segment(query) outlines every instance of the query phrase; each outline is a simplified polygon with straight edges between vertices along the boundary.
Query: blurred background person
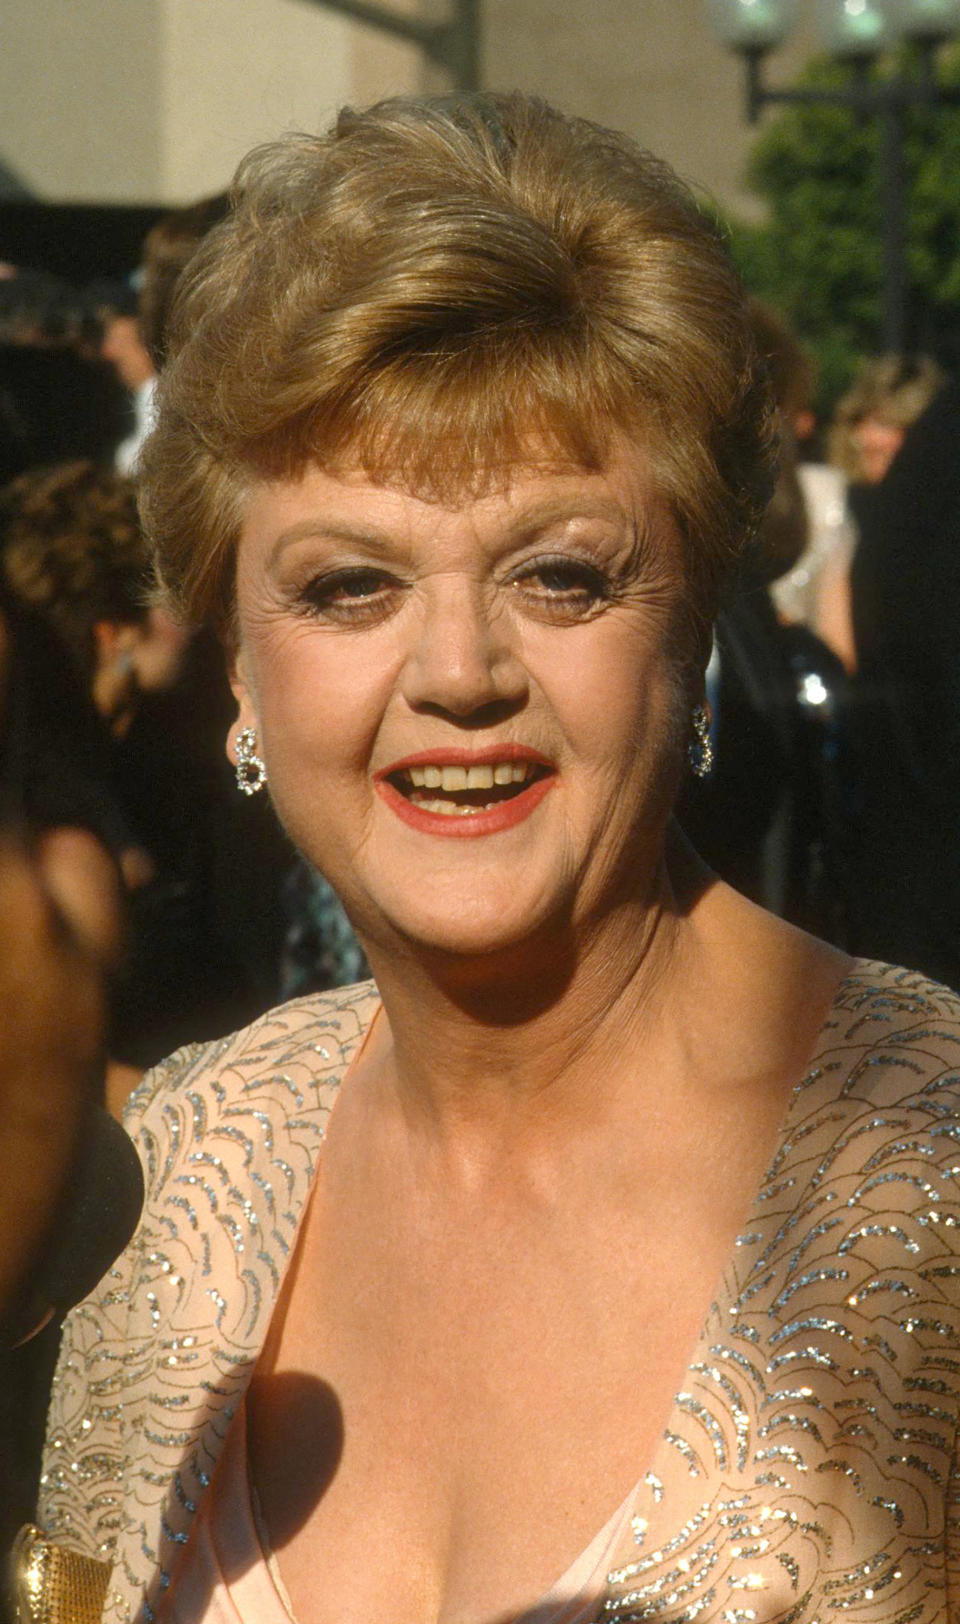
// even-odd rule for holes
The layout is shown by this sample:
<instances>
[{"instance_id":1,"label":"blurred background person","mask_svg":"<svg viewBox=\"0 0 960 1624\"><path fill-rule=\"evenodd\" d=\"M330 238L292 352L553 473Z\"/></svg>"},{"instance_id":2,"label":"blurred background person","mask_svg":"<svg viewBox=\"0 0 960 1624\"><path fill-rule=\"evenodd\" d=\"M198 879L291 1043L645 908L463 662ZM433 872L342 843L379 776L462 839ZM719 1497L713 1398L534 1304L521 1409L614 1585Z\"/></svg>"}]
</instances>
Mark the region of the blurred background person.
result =
<instances>
[{"instance_id":1,"label":"blurred background person","mask_svg":"<svg viewBox=\"0 0 960 1624\"><path fill-rule=\"evenodd\" d=\"M140 449L152 426L154 395L165 352L165 331L170 304L178 279L206 232L225 214L227 197L219 194L165 214L148 233L144 241L142 263L128 289L128 297L103 313L102 355L114 367L131 400L134 418L132 431L117 448L115 462L118 473L135 475Z\"/></svg>"},{"instance_id":2,"label":"blurred background person","mask_svg":"<svg viewBox=\"0 0 960 1624\"><path fill-rule=\"evenodd\" d=\"M249 799L239 805L221 743L232 709L222 650L211 633L201 629L190 639L175 690L150 702L150 726L136 730L156 737L147 752L153 761L169 757L172 782L192 782L196 813L180 854L197 846L198 824L205 827L202 891L206 898L205 911L226 978L232 976L232 990L213 1003L202 1021L205 1028L236 1026L252 1008L266 1008L287 987L331 974L324 922L332 916L341 932L350 932L334 898L318 916L314 909L317 880L312 874L290 871L296 859L269 806ZM139 267L121 312L115 300L104 333L112 334L118 351L113 360L139 398L137 429L119 449L117 463L135 479L140 448L151 426L153 397L166 352L166 328L177 281L206 234L227 212L227 194L217 193L162 215L144 239ZM155 1001L155 1030L148 1043L147 1063L179 1042ZM335 945L332 973L346 981L356 956L348 943L345 957ZM320 957L313 951L320 930Z\"/></svg>"},{"instance_id":3,"label":"blurred background person","mask_svg":"<svg viewBox=\"0 0 960 1624\"><path fill-rule=\"evenodd\" d=\"M129 922L128 945L112 999L111 1056L120 1065L118 1093L125 1094L134 1073L201 1032L218 1035L270 999L245 971L231 923L240 907L225 908L224 861L232 862L240 839L231 776L222 751L219 707L229 699L223 677L215 681L190 661L186 634L150 603L150 564L136 509L135 487L121 476L77 463L22 476L0 495L0 559L7 588L24 608L42 621L67 658L86 705L85 734L97 734L96 798L109 808L113 845L126 881ZM257 927L278 972L280 923L271 944L268 908ZM219 812L229 794L230 813Z\"/></svg>"},{"instance_id":4,"label":"blurred background person","mask_svg":"<svg viewBox=\"0 0 960 1624\"><path fill-rule=\"evenodd\" d=\"M847 499L847 478L841 470L805 456L816 427L814 408L817 375L811 358L787 321L769 306L756 299L749 300L759 347L766 358L780 411L781 431L781 474L768 528L773 524L778 506L802 517L805 533L794 561L772 579L770 589L779 616L784 621L809 627L834 653L848 670L853 666L853 638L849 599L849 567L856 534Z\"/></svg>"},{"instance_id":5,"label":"blurred background person","mask_svg":"<svg viewBox=\"0 0 960 1624\"><path fill-rule=\"evenodd\" d=\"M114 369L98 356L93 314L82 294L63 279L34 271L21 270L0 279L0 486L30 468L82 457L109 466L130 423L130 406Z\"/></svg>"},{"instance_id":6,"label":"blurred background person","mask_svg":"<svg viewBox=\"0 0 960 1624\"><path fill-rule=\"evenodd\" d=\"M684 785L677 817L698 851L720 876L760 905L835 942L845 942L846 892L839 764L848 708L843 663L818 634L824 575L841 552L846 573L848 532L810 512L798 451L797 426L808 432L813 392L813 368L788 324L766 305L753 298L747 302L751 328L770 377L781 437L777 481L759 530L747 552L735 586L720 606L708 679L714 766L710 776Z\"/></svg>"},{"instance_id":7,"label":"blurred background person","mask_svg":"<svg viewBox=\"0 0 960 1624\"><path fill-rule=\"evenodd\" d=\"M0 948L0 1214L0 1549L5 1553L24 1517L31 1515L37 1493L38 1461L48 1390L59 1339L57 1326L44 1323L52 1307L37 1278L53 1229L62 1228L60 1208L78 1146L103 1085L102 1066L106 1018L105 964L116 951L120 925L118 888L109 855L90 833L76 828L59 828L30 851L6 827L0 835L0 905L4 926ZM16 1345L32 1332L37 1334L24 1346ZM0 1618L8 1616L0 1599Z\"/></svg>"},{"instance_id":8,"label":"blurred background person","mask_svg":"<svg viewBox=\"0 0 960 1624\"><path fill-rule=\"evenodd\" d=\"M35 1506L42 1432L62 1313L103 1272L135 1221L138 1185L117 1134L105 1135L109 981L124 940L123 885L113 854L127 838L118 810L103 793L102 759L69 659L41 619L19 605L0 579L0 913L4 927L0 941L0 1348L0 1550L6 1551L17 1528ZM126 1185L118 1233L117 1181Z\"/></svg>"},{"instance_id":9,"label":"blurred background person","mask_svg":"<svg viewBox=\"0 0 960 1624\"><path fill-rule=\"evenodd\" d=\"M957 808L960 803L960 387L952 382L943 385L903 435L882 479L860 489L857 508L860 537L852 567L853 618L857 653L857 771L850 787L855 830L850 856L854 902L853 944L858 951L926 970L953 987L960 986L960 842L957 835Z\"/></svg>"},{"instance_id":10,"label":"blurred background person","mask_svg":"<svg viewBox=\"0 0 960 1624\"><path fill-rule=\"evenodd\" d=\"M112 367L119 382L128 393L132 416L132 426L115 450L114 465L118 473L131 476L135 471L140 448L152 426L156 373L151 357L142 340L138 312L138 297L132 289L116 293L116 302L101 311L102 331L100 355Z\"/></svg>"},{"instance_id":11,"label":"blurred background person","mask_svg":"<svg viewBox=\"0 0 960 1624\"><path fill-rule=\"evenodd\" d=\"M944 372L931 357L887 355L866 363L851 389L838 402L829 437L829 461L845 474L853 486L879 484L902 446L908 428L919 418L946 381Z\"/></svg>"}]
</instances>

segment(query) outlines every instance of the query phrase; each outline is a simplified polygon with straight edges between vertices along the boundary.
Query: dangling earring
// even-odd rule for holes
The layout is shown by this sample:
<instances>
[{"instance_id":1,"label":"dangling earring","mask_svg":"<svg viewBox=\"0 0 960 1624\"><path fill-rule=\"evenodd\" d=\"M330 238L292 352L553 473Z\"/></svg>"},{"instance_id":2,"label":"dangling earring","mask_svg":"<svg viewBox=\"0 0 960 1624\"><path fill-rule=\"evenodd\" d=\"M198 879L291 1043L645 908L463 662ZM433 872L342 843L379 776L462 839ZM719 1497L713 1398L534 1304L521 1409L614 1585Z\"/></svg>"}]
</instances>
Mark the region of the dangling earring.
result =
<instances>
[{"instance_id":1,"label":"dangling earring","mask_svg":"<svg viewBox=\"0 0 960 1624\"><path fill-rule=\"evenodd\" d=\"M235 766L237 787L244 794L250 796L260 791L267 781L267 771L264 761L256 753L257 738L255 730L251 727L246 727L238 734L236 742L236 761Z\"/></svg>"},{"instance_id":2,"label":"dangling earring","mask_svg":"<svg viewBox=\"0 0 960 1624\"><path fill-rule=\"evenodd\" d=\"M699 778L706 778L710 773L713 765L714 755L710 734L710 725L709 716L705 706L701 704L694 708L691 719L694 736L688 746L688 759L693 772Z\"/></svg>"}]
</instances>

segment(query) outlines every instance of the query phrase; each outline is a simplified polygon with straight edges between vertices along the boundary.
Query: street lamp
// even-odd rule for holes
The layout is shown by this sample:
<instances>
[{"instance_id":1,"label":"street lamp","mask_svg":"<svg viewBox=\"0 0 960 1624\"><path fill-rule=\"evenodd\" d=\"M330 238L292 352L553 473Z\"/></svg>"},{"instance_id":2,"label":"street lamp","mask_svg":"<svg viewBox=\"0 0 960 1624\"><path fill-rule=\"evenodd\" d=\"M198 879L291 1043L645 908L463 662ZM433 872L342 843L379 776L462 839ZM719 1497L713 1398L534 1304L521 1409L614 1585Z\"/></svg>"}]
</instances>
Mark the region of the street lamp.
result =
<instances>
[{"instance_id":1,"label":"street lamp","mask_svg":"<svg viewBox=\"0 0 960 1624\"><path fill-rule=\"evenodd\" d=\"M817 9L818 30L823 46L829 54L840 60L868 64L892 42L891 13L894 8L889 0L818 0Z\"/></svg>"},{"instance_id":2,"label":"street lamp","mask_svg":"<svg viewBox=\"0 0 960 1624\"><path fill-rule=\"evenodd\" d=\"M814 87L770 88L763 79L765 56L786 41L798 17L798 0L707 0L708 14L719 40L742 57L745 66L747 115L752 124L766 104L832 105L846 107L860 117L877 116L882 121L881 180L884 251L884 347L891 353L904 349L906 289L906 183L904 159L904 118L910 107L960 106L960 86L944 85L937 75L936 51L960 30L960 0L817 0L817 23L822 42L831 56L854 66L854 77L848 86L829 89ZM868 71L882 52L897 43L911 44L919 51L922 71L917 79L895 74L874 81Z\"/></svg>"},{"instance_id":3,"label":"street lamp","mask_svg":"<svg viewBox=\"0 0 960 1624\"><path fill-rule=\"evenodd\" d=\"M732 49L742 52L765 52L782 44L792 29L798 9L798 0L742 0L738 3L732 3L728 0L709 0L708 9L712 24L721 41Z\"/></svg>"}]
</instances>

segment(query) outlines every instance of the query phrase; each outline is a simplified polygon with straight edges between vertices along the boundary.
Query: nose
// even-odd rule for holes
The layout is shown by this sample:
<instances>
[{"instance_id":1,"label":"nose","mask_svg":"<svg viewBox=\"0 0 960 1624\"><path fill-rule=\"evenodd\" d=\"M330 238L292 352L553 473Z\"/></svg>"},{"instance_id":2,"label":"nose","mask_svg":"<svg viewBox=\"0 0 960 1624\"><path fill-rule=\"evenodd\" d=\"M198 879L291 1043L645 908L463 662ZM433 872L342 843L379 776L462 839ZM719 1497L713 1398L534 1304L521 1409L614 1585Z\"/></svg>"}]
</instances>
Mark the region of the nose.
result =
<instances>
[{"instance_id":1,"label":"nose","mask_svg":"<svg viewBox=\"0 0 960 1624\"><path fill-rule=\"evenodd\" d=\"M481 586L463 578L444 577L430 582L417 623L417 629L405 661L402 682L403 693L410 707L479 721L516 709L527 695L527 675L516 646L508 612L489 603Z\"/></svg>"}]
</instances>

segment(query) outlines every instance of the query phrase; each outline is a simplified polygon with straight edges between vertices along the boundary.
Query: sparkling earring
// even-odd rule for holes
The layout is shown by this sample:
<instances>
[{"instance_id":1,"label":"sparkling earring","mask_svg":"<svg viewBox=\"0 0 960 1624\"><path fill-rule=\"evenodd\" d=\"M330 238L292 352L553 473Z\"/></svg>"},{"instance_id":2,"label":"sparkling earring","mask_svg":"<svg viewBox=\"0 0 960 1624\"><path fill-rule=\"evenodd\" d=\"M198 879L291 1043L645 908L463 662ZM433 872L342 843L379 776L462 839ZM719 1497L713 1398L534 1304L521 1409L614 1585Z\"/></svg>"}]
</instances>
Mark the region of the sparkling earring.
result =
<instances>
[{"instance_id":1,"label":"sparkling earring","mask_svg":"<svg viewBox=\"0 0 960 1624\"><path fill-rule=\"evenodd\" d=\"M693 772L698 778L706 778L710 773L713 765L714 753L710 735L709 715L704 705L697 705L692 712L692 726L694 736L689 743L687 753L689 762Z\"/></svg>"},{"instance_id":2,"label":"sparkling earring","mask_svg":"<svg viewBox=\"0 0 960 1624\"><path fill-rule=\"evenodd\" d=\"M237 787L244 794L250 796L260 791L267 781L267 771L264 761L256 753L257 738L255 730L251 727L246 727L238 734L236 742L236 761L235 766Z\"/></svg>"}]
</instances>

